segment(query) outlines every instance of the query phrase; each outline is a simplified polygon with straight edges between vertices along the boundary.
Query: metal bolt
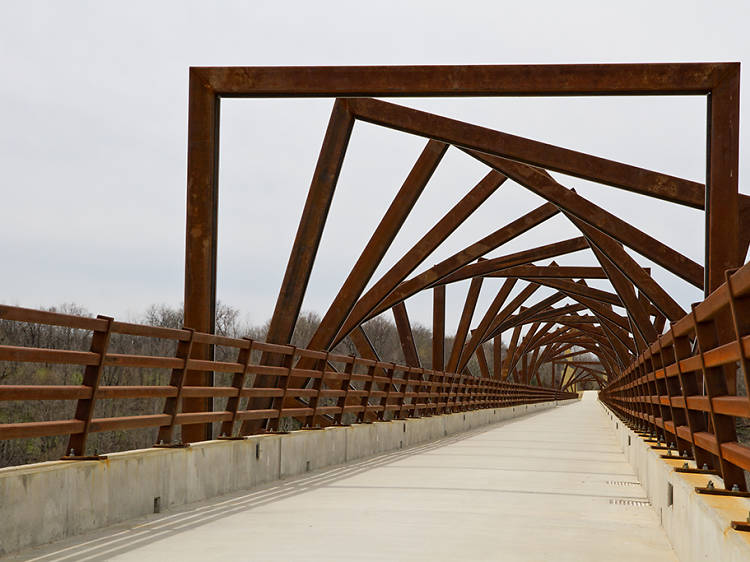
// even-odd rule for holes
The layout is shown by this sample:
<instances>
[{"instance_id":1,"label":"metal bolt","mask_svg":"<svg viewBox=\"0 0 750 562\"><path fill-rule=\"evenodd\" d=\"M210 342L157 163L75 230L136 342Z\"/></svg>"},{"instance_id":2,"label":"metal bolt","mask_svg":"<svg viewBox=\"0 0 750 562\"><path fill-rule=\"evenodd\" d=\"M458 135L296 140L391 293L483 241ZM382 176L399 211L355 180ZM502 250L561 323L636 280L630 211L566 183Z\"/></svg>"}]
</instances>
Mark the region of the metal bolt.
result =
<instances>
[{"instance_id":1,"label":"metal bolt","mask_svg":"<svg viewBox=\"0 0 750 562\"><path fill-rule=\"evenodd\" d=\"M713 481L708 481L706 488L709 489L714 489L715 487Z\"/></svg>"}]
</instances>

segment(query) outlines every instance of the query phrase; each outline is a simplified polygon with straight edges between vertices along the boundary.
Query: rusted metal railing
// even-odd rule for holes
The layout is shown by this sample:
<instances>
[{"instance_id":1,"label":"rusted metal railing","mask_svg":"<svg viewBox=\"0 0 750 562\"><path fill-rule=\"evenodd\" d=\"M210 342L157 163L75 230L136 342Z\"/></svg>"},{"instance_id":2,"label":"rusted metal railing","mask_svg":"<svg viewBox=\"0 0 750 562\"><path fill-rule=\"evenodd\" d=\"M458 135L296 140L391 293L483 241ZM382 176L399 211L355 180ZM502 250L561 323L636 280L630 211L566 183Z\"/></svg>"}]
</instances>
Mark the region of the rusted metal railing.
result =
<instances>
[{"instance_id":1,"label":"rusted metal railing","mask_svg":"<svg viewBox=\"0 0 750 562\"><path fill-rule=\"evenodd\" d=\"M682 456L694 458L698 467L720 472L727 489L747 490L743 471L750 471L750 447L740 442L737 433L737 419L750 419L750 400L748 396L750 345L750 264L726 276L726 282L699 304L693 306L691 312L671 325L670 329L644 350L632 364L606 386L600 395L603 400L635 427L657 436ZM742 377L737 389L732 383L736 379L738 368ZM731 323L733 330L721 329Z\"/></svg>"},{"instance_id":2,"label":"rusted metal railing","mask_svg":"<svg viewBox=\"0 0 750 562\"><path fill-rule=\"evenodd\" d=\"M340 424L344 415L349 414L357 421L421 416L571 398L577 395L555 389L509 383L499 380L401 365L244 339L229 338L185 329L162 328L115 321L107 317L90 318L0 305L0 320L56 326L91 331L90 351L0 345L0 362L42 363L46 366L77 365L84 369L82 383L74 385L0 385L0 401L25 401L56 400L77 401L73 419L50 420L0 424L0 440L68 435L70 439L67 449L70 457L85 457L87 437L96 432L158 427L158 440L167 445L174 441L175 427L220 422L223 437L238 437L246 420L263 420L262 428L278 429L279 419L287 416L301 419L306 426ZM121 354L108 351L109 339L116 334L169 340L177 343L175 355L171 356ZM101 385L102 373L107 366L171 371L168 385ZM134 398L164 398L162 410L153 412L133 411L132 415L104 418L95 417L97 399L123 400ZM187 372L232 374L231 386L193 386L186 384ZM221 411L181 412L181 401L187 398L227 398ZM221 346L235 351L235 361L197 360L193 355L198 345ZM252 378L260 375L275 377L276 385L263 387L251 387ZM271 408L252 409L252 398L272 398ZM315 368L297 368L301 358L313 364ZM308 385L291 383L294 379L309 381ZM261 364L261 357L271 358L270 364Z\"/></svg>"}]
</instances>

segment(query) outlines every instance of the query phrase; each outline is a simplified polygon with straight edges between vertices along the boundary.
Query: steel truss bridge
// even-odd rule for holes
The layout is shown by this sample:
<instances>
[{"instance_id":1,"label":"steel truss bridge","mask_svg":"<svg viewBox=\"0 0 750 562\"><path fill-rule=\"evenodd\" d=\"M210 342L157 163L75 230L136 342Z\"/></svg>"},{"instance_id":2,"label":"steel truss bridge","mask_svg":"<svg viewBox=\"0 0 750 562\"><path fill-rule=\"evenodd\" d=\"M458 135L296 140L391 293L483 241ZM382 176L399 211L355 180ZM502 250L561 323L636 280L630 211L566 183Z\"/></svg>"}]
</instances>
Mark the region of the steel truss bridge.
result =
<instances>
[{"instance_id":1,"label":"steel truss bridge","mask_svg":"<svg viewBox=\"0 0 750 562\"><path fill-rule=\"evenodd\" d=\"M220 436L228 440L279 430L282 418L295 418L306 428L431 416L576 398L577 383L594 383L609 411L669 453L695 462L697 471L720 476L724 485L706 493L747 495L750 447L737 433L738 422L750 419L750 264L744 265L750 239L750 197L738 192L740 63L673 63L661 64L363 67L219 67L190 69L184 329L171 329L132 324L107 317L88 318L1 305L2 321L58 326L91 332L90 350L48 349L0 344L0 362L80 365L85 370L80 384L0 385L0 401L70 401L76 404L73 418L0 423L0 440L66 435L68 460L100 458L86 446L88 437L96 432L159 428L155 446L180 446ZM265 342L215 335L218 202L219 106L224 97L334 98L331 114ZM378 99L406 97L633 96L643 95L696 95L707 99L707 155L705 184L552 145ZM304 349L290 345L352 131L358 120L425 138L424 147ZM558 182L550 171L705 211L705 260L703 266ZM373 279L378 266L450 146L485 164L488 173L434 224L424 226L424 234L383 276ZM517 183L547 202L507 224L487 224L487 235L419 274L413 273L469 217L508 180ZM580 230L580 236L487 259L488 254L560 214ZM433 295L432 368L422 366L407 314L408 299L427 290ZM384 362L366 334L366 322L384 313L394 314L405 363ZM631 253L648 259L704 293L705 300L685 310ZM120 354L107 349L112 336L118 334L173 341L177 352L169 357ZM101 385L105 368L164 369L172 374L166 385ZM469 280L471 286L464 302L453 346L445 348L446 285ZM98 401L161 398L163 408L115 418L96 417ZM562 266L554 258L576 252L591 252L599 266ZM486 278L505 280L485 310L477 305ZM562 363L573 369L569 377L540 378L541 366ZM358 355L339 355L332 350L348 338ZM231 374L231 385L214 385L214 373ZM590 286L590 279L609 281L608 291ZM232 359L216 360L216 349L227 349ZM545 286L555 292L539 300L537 291ZM500 334L511 333L504 351ZM474 358L479 372L467 369Z\"/></svg>"}]
</instances>

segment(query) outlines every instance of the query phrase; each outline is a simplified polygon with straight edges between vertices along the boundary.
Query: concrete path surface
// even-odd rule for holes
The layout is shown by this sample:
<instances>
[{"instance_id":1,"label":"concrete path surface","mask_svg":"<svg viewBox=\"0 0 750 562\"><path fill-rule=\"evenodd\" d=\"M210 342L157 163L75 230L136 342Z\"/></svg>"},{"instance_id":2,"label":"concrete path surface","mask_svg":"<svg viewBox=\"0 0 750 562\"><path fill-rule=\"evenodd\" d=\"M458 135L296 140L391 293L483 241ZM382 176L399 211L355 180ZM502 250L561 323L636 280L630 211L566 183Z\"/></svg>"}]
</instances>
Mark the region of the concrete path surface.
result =
<instances>
[{"instance_id":1,"label":"concrete path surface","mask_svg":"<svg viewBox=\"0 0 750 562\"><path fill-rule=\"evenodd\" d=\"M406 560L599 561L671 561L676 559L643 490L619 449L593 392L585 394L583 401L533 414L427 445L319 472L122 525L24 552L17 560L208 560L309 561Z\"/></svg>"}]
</instances>

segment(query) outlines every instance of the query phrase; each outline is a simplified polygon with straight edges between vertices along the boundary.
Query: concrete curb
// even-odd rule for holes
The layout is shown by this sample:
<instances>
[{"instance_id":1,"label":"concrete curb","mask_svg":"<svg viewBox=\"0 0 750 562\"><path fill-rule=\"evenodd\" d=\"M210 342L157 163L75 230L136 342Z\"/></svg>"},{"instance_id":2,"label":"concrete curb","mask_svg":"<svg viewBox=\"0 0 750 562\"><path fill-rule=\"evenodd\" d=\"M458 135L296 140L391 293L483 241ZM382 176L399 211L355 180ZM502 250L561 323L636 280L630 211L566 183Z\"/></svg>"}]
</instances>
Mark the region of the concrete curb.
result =
<instances>
[{"instance_id":1,"label":"concrete curb","mask_svg":"<svg viewBox=\"0 0 750 562\"><path fill-rule=\"evenodd\" d=\"M610 422L620 446L643 486L678 557L683 562L713 561L730 562L747 562L750 558L750 533L731 529L731 520L746 520L750 507L750 499L697 494L695 487L705 487L709 480L713 480L717 488L724 488L722 478L715 476L674 472L675 468L681 467L686 461L675 456L675 460L661 458L662 451L652 449L648 443L622 423L604 404L600 403L604 414ZM694 461L687 461L690 467L695 468Z\"/></svg>"},{"instance_id":2,"label":"concrete curb","mask_svg":"<svg viewBox=\"0 0 750 562\"><path fill-rule=\"evenodd\" d=\"M153 513L157 509L164 510L242 490L248 490L263 484L391 451L407 448L578 400L573 400L480 410L429 417L328 428L321 430L301 430L282 435L260 435L241 440L218 440L195 443L188 448L154 448L109 454L105 461L56 461L0 469L0 555L43 544Z\"/></svg>"}]
</instances>

